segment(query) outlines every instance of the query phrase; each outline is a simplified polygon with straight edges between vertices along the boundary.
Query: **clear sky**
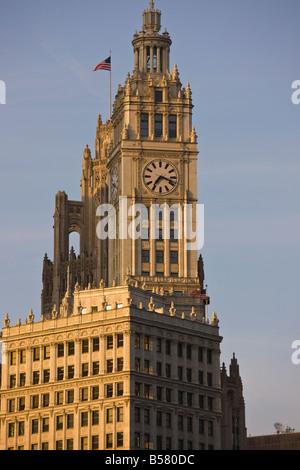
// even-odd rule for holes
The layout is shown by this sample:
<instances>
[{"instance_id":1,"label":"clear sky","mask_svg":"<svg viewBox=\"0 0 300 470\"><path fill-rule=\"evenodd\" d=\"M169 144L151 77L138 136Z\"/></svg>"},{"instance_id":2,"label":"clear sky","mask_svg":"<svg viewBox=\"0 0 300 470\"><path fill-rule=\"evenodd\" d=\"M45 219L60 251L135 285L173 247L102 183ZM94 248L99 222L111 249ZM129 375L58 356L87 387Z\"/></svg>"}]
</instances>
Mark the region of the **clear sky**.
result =
<instances>
[{"instance_id":1,"label":"clear sky","mask_svg":"<svg viewBox=\"0 0 300 470\"><path fill-rule=\"evenodd\" d=\"M222 360L228 368L233 351L238 360L243 381L248 433L252 435L273 433L275 422L279 421L300 431L300 404L299 399L300 365L292 365L292 342L300 338L299 266L300 262L300 161L300 106L292 103L292 81L300 80L299 39L300 1L294 0L157 0L154 5L162 11L162 23L172 38L171 69L176 61L184 88L189 81L193 94L194 111L193 120L199 141L199 202L205 204L205 244L202 252L211 304L209 314L216 310L220 319ZM114 98L119 83L123 85L128 72L133 72L132 35L142 27L142 12L150 3L146 0L112 1L90 0L2 0L0 23L0 79L6 83L6 105L0 105L0 200L1 219L0 320L8 313L13 326L20 317L22 324L32 307L37 321L40 317L42 261L46 251L52 260L54 199L57 190L65 190L71 200L79 200L82 156L87 143L93 151L98 113L106 121L109 117L109 72L91 72L112 50L112 86Z\"/></svg>"}]
</instances>

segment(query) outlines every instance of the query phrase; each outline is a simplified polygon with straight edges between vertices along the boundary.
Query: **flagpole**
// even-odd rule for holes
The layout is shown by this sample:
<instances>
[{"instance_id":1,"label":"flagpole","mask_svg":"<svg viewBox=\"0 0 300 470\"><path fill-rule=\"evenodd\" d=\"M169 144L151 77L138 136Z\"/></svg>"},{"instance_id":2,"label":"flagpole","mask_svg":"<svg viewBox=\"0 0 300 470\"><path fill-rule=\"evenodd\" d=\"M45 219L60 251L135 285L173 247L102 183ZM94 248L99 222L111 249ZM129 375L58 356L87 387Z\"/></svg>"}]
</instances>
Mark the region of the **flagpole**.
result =
<instances>
[{"instance_id":1,"label":"flagpole","mask_svg":"<svg viewBox=\"0 0 300 470\"><path fill-rule=\"evenodd\" d=\"M110 68L110 122L111 120L111 72L112 64L109 65L111 65ZM111 61L111 50L110 52L110 63Z\"/></svg>"},{"instance_id":2,"label":"flagpole","mask_svg":"<svg viewBox=\"0 0 300 470\"><path fill-rule=\"evenodd\" d=\"M208 287L206 283L206 324L208 320L208 305L207 296L208 298L207 294L208 290L207 287Z\"/></svg>"}]
</instances>

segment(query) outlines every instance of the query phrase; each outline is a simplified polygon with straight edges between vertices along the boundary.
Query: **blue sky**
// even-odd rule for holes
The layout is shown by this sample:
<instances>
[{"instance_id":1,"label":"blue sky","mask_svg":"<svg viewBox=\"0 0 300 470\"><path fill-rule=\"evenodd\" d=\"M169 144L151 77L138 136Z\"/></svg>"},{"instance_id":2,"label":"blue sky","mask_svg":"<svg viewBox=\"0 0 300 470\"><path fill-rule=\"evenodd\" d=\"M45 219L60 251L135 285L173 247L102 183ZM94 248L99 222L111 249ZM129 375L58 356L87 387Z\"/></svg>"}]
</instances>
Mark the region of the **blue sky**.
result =
<instances>
[{"instance_id":1,"label":"blue sky","mask_svg":"<svg viewBox=\"0 0 300 470\"><path fill-rule=\"evenodd\" d=\"M292 82L300 79L299 43L300 37L299 23L300 3L296 0L161 0L154 3L162 12L162 22L172 37L171 69L176 61L183 86L190 82L194 106L193 123L198 134L199 160L198 190L200 203L205 204L205 243L203 251L206 279L211 299L210 314L216 310L220 319L222 359L228 368L233 352L237 355L244 386L248 434L272 434L276 420L300 430L300 406L298 396L300 366L291 364L292 342L300 338L299 266L300 262L299 182L300 108L291 102ZM109 118L109 72L92 73L92 69L112 51L112 88L114 97L119 83L124 84L127 74L133 70L132 40L134 32L142 28L142 11L150 4L145 0L120 1L80 0L2 0L0 26L0 79L5 81L7 90L6 105L0 105L0 192L1 226L0 235L1 267L0 271L1 325L7 311L14 325L19 317L22 323L32 307L37 319L40 315L41 271L45 251L52 259L54 198L57 191L64 189L71 199L79 200L82 156L87 143L93 151L98 113L105 120Z\"/></svg>"}]
</instances>

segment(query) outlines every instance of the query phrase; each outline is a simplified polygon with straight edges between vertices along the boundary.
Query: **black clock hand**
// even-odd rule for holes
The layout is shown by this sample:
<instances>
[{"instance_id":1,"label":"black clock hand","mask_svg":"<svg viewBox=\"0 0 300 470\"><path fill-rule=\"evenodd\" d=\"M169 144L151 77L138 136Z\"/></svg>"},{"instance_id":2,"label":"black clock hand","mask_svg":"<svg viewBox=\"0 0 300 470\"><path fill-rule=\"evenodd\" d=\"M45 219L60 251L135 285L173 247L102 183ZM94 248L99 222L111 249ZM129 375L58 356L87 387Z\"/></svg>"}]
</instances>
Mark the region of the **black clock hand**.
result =
<instances>
[{"instance_id":1,"label":"black clock hand","mask_svg":"<svg viewBox=\"0 0 300 470\"><path fill-rule=\"evenodd\" d=\"M153 191L156 187L159 181L162 177L161 175L160 175L155 182L153 187L152 189Z\"/></svg>"},{"instance_id":2,"label":"black clock hand","mask_svg":"<svg viewBox=\"0 0 300 470\"><path fill-rule=\"evenodd\" d=\"M175 184L176 183L172 180L164 176L161 176L162 178L168 181L174 186Z\"/></svg>"}]
</instances>

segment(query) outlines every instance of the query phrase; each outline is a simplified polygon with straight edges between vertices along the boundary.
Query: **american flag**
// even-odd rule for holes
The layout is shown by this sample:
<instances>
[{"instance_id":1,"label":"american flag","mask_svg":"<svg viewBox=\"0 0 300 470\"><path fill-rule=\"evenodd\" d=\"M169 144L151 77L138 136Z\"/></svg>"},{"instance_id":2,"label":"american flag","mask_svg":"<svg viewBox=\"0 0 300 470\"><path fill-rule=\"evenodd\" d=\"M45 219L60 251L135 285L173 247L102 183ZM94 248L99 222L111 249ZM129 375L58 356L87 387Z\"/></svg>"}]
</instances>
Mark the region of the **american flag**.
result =
<instances>
[{"instance_id":1,"label":"american flag","mask_svg":"<svg viewBox=\"0 0 300 470\"><path fill-rule=\"evenodd\" d=\"M190 296L195 298L199 298L203 300L206 300L207 296L206 293L206 289L202 290L195 290L190 292Z\"/></svg>"},{"instance_id":2,"label":"american flag","mask_svg":"<svg viewBox=\"0 0 300 470\"><path fill-rule=\"evenodd\" d=\"M94 71L102 70L106 70L111 71L111 57L109 57L100 63L95 67Z\"/></svg>"}]
</instances>

